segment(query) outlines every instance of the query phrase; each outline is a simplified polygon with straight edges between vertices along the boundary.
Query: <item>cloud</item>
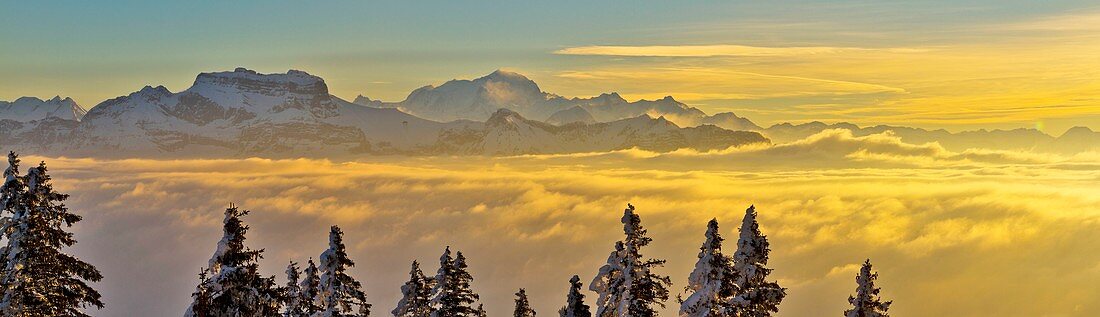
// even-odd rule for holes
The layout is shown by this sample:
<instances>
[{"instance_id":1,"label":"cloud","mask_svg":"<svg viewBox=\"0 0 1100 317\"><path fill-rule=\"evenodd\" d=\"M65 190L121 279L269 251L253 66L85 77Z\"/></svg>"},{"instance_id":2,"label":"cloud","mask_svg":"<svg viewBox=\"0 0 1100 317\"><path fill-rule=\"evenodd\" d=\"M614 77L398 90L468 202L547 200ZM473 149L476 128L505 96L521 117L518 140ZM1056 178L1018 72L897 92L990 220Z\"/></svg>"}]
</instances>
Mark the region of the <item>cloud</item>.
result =
<instances>
[{"instance_id":1,"label":"cloud","mask_svg":"<svg viewBox=\"0 0 1100 317\"><path fill-rule=\"evenodd\" d=\"M528 156L505 158L418 158L380 157L358 162L315 160L116 160L47 158L58 189L73 195L67 205L86 219L78 224L76 253L102 269L107 278L96 286L105 294L108 305L101 315L160 316L182 313L195 283L195 276L218 240L220 212L230 201L254 212L245 219L251 227L248 245L266 250L262 271L278 276L288 260L304 261L324 250L327 225L343 226L351 255L358 265L351 272L363 281L370 301L382 312L394 306L409 263L419 259L429 272L443 247L449 245L469 255L475 286L492 314L509 311L513 289L527 287L537 311L553 312L563 301L570 275L592 276L621 232L619 217L627 201L636 205L655 242L645 254L670 260L666 269L678 292L692 266L708 219L719 218L726 238L736 238L735 225L749 203L758 206L762 228L771 240L773 273L791 290L781 313L786 316L816 315L823 311L842 311L853 288L851 266L869 257L880 271L884 295L896 301L895 312L906 315L977 315L1100 314L1098 254L1090 252L1100 240L1100 197L1095 196L1096 168L1066 168L1065 164L1095 164L1096 154L1066 158L1020 159L1006 152L991 156L986 151L950 152L935 144L906 144L889 134L856 137L836 129L794 143L703 152L684 151L658 155L634 150L566 156ZM965 304L955 300L953 289L974 294Z\"/></svg>"},{"instance_id":2,"label":"cloud","mask_svg":"<svg viewBox=\"0 0 1100 317\"><path fill-rule=\"evenodd\" d=\"M917 144L907 143L891 131L857 137L848 129L829 129L796 141L772 145L757 144L703 152L687 149L664 153L658 153L635 149L601 153L589 153L525 156L513 158L501 158L499 160L525 162L530 157L537 157L540 163L573 164L591 165L612 168L622 160L632 160L632 166L665 170L725 170L733 166L742 171L796 170L800 171L865 168L935 168L939 170L965 170L996 166L998 171L1006 164L1032 165L1044 168L1071 166L1080 158L1020 151L989 150L976 148L958 152L948 150L936 142Z\"/></svg>"},{"instance_id":3,"label":"cloud","mask_svg":"<svg viewBox=\"0 0 1100 317\"><path fill-rule=\"evenodd\" d=\"M678 45L580 46L564 48L554 52L560 55L609 57L603 62L562 69L542 86L564 95L595 95L610 87L630 98L656 98L672 95L710 113L732 109L762 125L794 121L819 121L902 125L949 129L1016 128L1043 122L1059 122L1050 129L1059 132L1076 125L1095 127L1100 116L1096 105L1098 85L1093 79L1099 62L1090 53L1100 48L1095 11L978 25L952 30L950 38L930 39L915 47L910 43L881 48L817 41L820 45L807 46L777 38L759 46L743 45ZM812 108L816 105L844 105L840 107Z\"/></svg>"},{"instance_id":4,"label":"cloud","mask_svg":"<svg viewBox=\"0 0 1100 317\"><path fill-rule=\"evenodd\" d=\"M769 47L738 45L652 45L648 46L583 46L566 48L554 51L554 54L567 55L589 55L612 56L645 57L704 57L727 56L756 57L783 57L860 52L919 53L928 51L928 49L920 48L867 48L845 47Z\"/></svg>"},{"instance_id":5,"label":"cloud","mask_svg":"<svg viewBox=\"0 0 1100 317\"><path fill-rule=\"evenodd\" d=\"M904 89L869 83L785 75L780 75L720 69L711 69L695 67L678 67L647 70L617 71L564 71L557 75L563 78L609 81L626 81L633 80L664 81L666 89L676 89L676 79L690 79L695 89L713 86L713 91L686 91L642 93L634 93L629 95L643 99L659 99L664 96L673 95L682 100L747 99L776 98L784 97L890 93L907 93ZM762 83L766 85L799 85L796 90L774 90L762 87ZM706 80L708 85L698 85L698 80Z\"/></svg>"}]
</instances>

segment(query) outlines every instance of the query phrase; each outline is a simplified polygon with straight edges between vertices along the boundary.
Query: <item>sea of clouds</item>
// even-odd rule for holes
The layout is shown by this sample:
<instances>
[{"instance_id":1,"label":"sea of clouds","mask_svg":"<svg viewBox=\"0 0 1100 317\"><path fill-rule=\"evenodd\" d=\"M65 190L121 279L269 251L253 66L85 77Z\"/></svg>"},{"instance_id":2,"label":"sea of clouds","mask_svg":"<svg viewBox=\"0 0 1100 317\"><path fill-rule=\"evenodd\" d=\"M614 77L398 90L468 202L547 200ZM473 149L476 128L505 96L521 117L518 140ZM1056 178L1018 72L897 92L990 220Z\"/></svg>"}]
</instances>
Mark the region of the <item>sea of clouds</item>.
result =
<instances>
[{"instance_id":1,"label":"sea of clouds","mask_svg":"<svg viewBox=\"0 0 1100 317\"><path fill-rule=\"evenodd\" d=\"M708 219L718 218L728 253L735 247L736 228L747 207L756 205L762 229L771 241L773 277L789 289L780 316L837 316L845 309L860 262L870 257L880 273L879 283L898 316L1100 316L1100 188L1100 154L1086 153L1070 156L983 150L951 152L936 144L907 144L889 133L856 138L844 130L831 130L794 143L706 152L683 151L661 154L635 150L550 156L417 158L378 157L355 161L241 159L237 160L104 160L91 158L25 157L24 162L47 160L58 189L72 195L68 206L86 219L75 228L79 242L73 251L102 270L106 279L96 285L108 305L99 316L173 316L183 313L203 266L220 238L221 213L231 202L252 212L245 220L251 226L247 245L265 249L262 270L282 280L286 262L316 258L327 245L328 225L341 225L355 267L351 272L363 282L376 316L387 315L396 302L412 260L420 261L427 274L434 274L441 251L448 245L467 254L478 291L491 316L510 313L514 291L523 286L540 315L553 315L564 302L570 276L578 273L587 285L623 233L619 220L627 203L634 204L654 242L643 254L670 261L661 272L672 276L674 294L680 292L695 261ZM674 315L676 303L671 299L664 315Z\"/></svg>"}]
</instances>

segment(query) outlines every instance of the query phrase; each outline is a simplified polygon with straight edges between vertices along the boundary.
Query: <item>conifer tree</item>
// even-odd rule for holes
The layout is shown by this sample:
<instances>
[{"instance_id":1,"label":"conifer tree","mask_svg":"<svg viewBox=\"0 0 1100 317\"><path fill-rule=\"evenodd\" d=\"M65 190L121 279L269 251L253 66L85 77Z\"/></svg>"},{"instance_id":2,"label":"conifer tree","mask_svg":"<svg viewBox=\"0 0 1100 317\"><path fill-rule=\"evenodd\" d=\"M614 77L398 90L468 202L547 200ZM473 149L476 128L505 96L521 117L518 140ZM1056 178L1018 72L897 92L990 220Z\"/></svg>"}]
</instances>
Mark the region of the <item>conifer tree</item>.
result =
<instances>
[{"instance_id":1,"label":"conifer tree","mask_svg":"<svg viewBox=\"0 0 1100 317\"><path fill-rule=\"evenodd\" d=\"M478 317L487 317L487 314L483 306L483 304L479 304L477 308L476 309L475 316Z\"/></svg>"},{"instance_id":2,"label":"conifer tree","mask_svg":"<svg viewBox=\"0 0 1100 317\"><path fill-rule=\"evenodd\" d=\"M778 312L779 306L786 294L786 289L781 287L775 282L765 280L772 270L766 267L770 250L766 237L760 232L757 220L757 213L754 206L750 206L746 211L741 228L737 248L733 258L736 277L737 295L730 300L729 305L733 315L747 317L766 317Z\"/></svg>"},{"instance_id":3,"label":"conifer tree","mask_svg":"<svg viewBox=\"0 0 1100 317\"><path fill-rule=\"evenodd\" d=\"M397 306L391 313L396 317L429 317L432 310L430 304L434 280L427 278L423 273L417 261L413 261L410 270L410 279L401 287L402 297Z\"/></svg>"},{"instance_id":4,"label":"conifer tree","mask_svg":"<svg viewBox=\"0 0 1100 317\"><path fill-rule=\"evenodd\" d=\"M25 208L24 197L27 193L26 185L23 178L19 173L20 161L17 154L10 152L7 157L9 165L5 170L3 175L4 181L0 188L0 211L3 215L14 214L17 208Z\"/></svg>"},{"instance_id":5,"label":"conifer tree","mask_svg":"<svg viewBox=\"0 0 1100 317\"><path fill-rule=\"evenodd\" d=\"M467 270L466 259L460 251L453 259L448 246L440 259L440 268L437 274L433 294L432 304L433 310L431 317L462 317L481 316L484 312L475 308L471 305L479 300L479 296L471 290L470 285L472 277Z\"/></svg>"},{"instance_id":6,"label":"conifer tree","mask_svg":"<svg viewBox=\"0 0 1100 317\"><path fill-rule=\"evenodd\" d=\"M343 240L343 234L338 226L331 226L329 240L329 249L320 255L320 262L322 273L320 279L321 288L320 299L324 310L316 316L325 317L364 317L369 315L370 304L366 303L366 299L361 283L346 273L347 268L354 266L354 262L348 258Z\"/></svg>"},{"instance_id":7,"label":"conifer tree","mask_svg":"<svg viewBox=\"0 0 1100 317\"><path fill-rule=\"evenodd\" d=\"M243 211L231 205L225 212L223 223L223 237L219 242L216 250L205 269L208 276L201 281L193 297L194 301L184 316L223 316L246 317L266 317L279 315L283 300L282 291L275 284L274 276L264 277L259 274L258 260L262 258L262 250L254 250L245 246L245 236L249 228L241 219L250 212Z\"/></svg>"},{"instance_id":8,"label":"conifer tree","mask_svg":"<svg viewBox=\"0 0 1100 317\"><path fill-rule=\"evenodd\" d=\"M857 287L855 296L850 296L848 301L854 307L844 312L845 317L889 317L887 312L892 301L883 301L879 294L881 289L874 286L874 282L877 278L878 274L872 271L872 266L868 258L863 264L860 273L856 276Z\"/></svg>"},{"instance_id":9,"label":"conifer tree","mask_svg":"<svg viewBox=\"0 0 1100 317\"><path fill-rule=\"evenodd\" d=\"M305 316L312 316L322 311L322 307L320 303L320 296L321 292L320 287L321 283L318 269L311 257L307 263L307 265L303 272L303 276L299 285L300 295L300 304Z\"/></svg>"},{"instance_id":10,"label":"conifer tree","mask_svg":"<svg viewBox=\"0 0 1100 317\"><path fill-rule=\"evenodd\" d=\"M731 259L722 253L722 244L724 240L719 233L718 223L716 219L712 219L708 224L704 242L700 248L700 252L694 270L690 273L685 292L691 294L685 299L681 299L680 316L693 317L716 317L725 316L725 305L735 293L736 289Z\"/></svg>"},{"instance_id":11,"label":"conifer tree","mask_svg":"<svg viewBox=\"0 0 1100 317\"><path fill-rule=\"evenodd\" d=\"M63 202L69 196L54 191L45 163L29 170L26 176L18 176L18 157L13 153L9 153L9 167L5 172L5 182L0 192L5 215L1 231L7 239L7 244L0 252L4 257L0 280L0 316L88 316L83 310L91 306L102 308L103 304L99 293L86 283L102 280L102 274L92 265L63 252L63 248L71 247L77 242L67 229L83 218L70 212Z\"/></svg>"},{"instance_id":12,"label":"conifer tree","mask_svg":"<svg viewBox=\"0 0 1100 317\"><path fill-rule=\"evenodd\" d=\"M0 217L2 217L2 222L0 222L0 233L5 238L9 238L16 228L12 223L16 218L25 216L26 212L25 196L27 195L27 189L24 181L24 177L19 174L20 161L14 152L10 152L7 157L9 165L4 172L4 181L0 188ZM9 253L10 242L0 248L0 283L5 275L4 270L7 266L7 261ZM0 292L5 286L0 284Z\"/></svg>"},{"instance_id":13,"label":"conifer tree","mask_svg":"<svg viewBox=\"0 0 1100 317\"><path fill-rule=\"evenodd\" d=\"M199 274L199 282L194 293L192 292L193 302L189 310L194 313L193 316L200 317L207 317L206 313L212 311L210 293L205 284L209 280L208 269L202 267Z\"/></svg>"},{"instance_id":14,"label":"conifer tree","mask_svg":"<svg viewBox=\"0 0 1100 317\"><path fill-rule=\"evenodd\" d=\"M514 313L514 317L533 317L537 314L530 306L528 298L526 294L525 289L520 288L516 294Z\"/></svg>"},{"instance_id":15,"label":"conifer tree","mask_svg":"<svg viewBox=\"0 0 1100 317\"><path fill-rule=\"evenodd\" d=\"M642 227L640 217L634 213L634 206L629 204L622 218L625 236L621 244L621 252L618 243L607 264L597 276L593 286L601 296L598 311L598 316L643 317L657 316L657 307L662 307L669 296L668 286L672 283L668 277L654 273L653 269L664 265L665 261L658 259L646 259L640 251L653 240L646 235L647 231ZM615 271L622 275L616 276Z\"/></svg>"},{"instance_id":16,"label":"conifer tree","mask_svg":"<svg viewBox=\"0 0 1100 317\"><path fill-rule=\"evenodd\" d=\"M567 298L567 302L565 306L559 310L560 317L591 317L590 307L584 303L584 299L585 295L581 293L581 287L582 287L579 276L575 275L570 279L570 289Z\"/></svg>"},{"instance_id":17,"label":"conifer tree","mask_svg":"<svg viewBox=\"0 0 1100 317\"><path fill-rule=\"evenodd\" d=\"M290 261L285 272L287 275L287 283L284 289L284 317L308 317L303 304L301 288L299 279L301 273L297 262Z\"/></svg>"},{"instance_id":18,"label":"conifer tree","mask_svg":"<svg viewBox=\"0 0 1100 317\"><path fill-rule=\"evenodd\" d=\"M601 267L598 273L589 286L590 290L597 293L596 305L597 309L596 316L601 317L612 317L620 315L617 313L623 294L625 293L624 288L625 284L622 265L624 260L623 258L624 246L622 241L617 241L615 245L615 250L610 253L607 259L606 264Z\"/></svg>"}]
</instances>

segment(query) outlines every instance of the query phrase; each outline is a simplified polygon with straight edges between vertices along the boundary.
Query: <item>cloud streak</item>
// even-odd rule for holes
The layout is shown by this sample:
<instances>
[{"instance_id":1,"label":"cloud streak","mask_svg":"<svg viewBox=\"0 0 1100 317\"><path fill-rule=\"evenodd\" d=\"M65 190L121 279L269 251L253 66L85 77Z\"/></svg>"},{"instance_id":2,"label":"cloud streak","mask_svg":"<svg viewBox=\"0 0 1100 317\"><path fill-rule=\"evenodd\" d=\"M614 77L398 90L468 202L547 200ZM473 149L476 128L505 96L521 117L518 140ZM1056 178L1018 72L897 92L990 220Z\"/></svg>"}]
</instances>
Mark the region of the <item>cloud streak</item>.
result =
<instances>
[{"instance_id":1,"label":"cloud streak","mask_svg":"<svg viewBox=\"0 0 1100 317\"><path fill-rule=\"evenodd\" d=\"M553 52L554 54L565 55L619 56L628 57L705 57L728 56L753 57L785 57L830 54L840 54L856 52L920 53L928 51L928 49L920 48L871 48L818 46L808 47L768 47L724 44L722 45L661 45L639 46L582 46L565 48Z\"/></svg>"}]
</instances>

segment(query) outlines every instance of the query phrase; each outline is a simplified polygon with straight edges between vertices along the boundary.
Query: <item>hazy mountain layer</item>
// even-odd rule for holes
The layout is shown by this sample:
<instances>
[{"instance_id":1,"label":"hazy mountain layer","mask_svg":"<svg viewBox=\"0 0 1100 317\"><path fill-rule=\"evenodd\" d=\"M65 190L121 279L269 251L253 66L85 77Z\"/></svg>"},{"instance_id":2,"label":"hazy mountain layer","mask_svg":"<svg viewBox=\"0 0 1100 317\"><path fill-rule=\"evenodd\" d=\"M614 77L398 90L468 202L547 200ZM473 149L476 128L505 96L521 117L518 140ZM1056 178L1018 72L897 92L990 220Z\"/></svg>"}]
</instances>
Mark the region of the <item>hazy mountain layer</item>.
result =
<instances>
[{"instance_id":1,"label":"hazy mountain layer","mask_svg":"<svg viewBox=\"0 0 1100 317\"><path fill-rule=\"evenodd\" d=\"M867 127L861 127L848 123L825 124L820 121L800 124L783 123L771 126L760 132L777 144L800 140L828 129L840 129L851 130L855 136L865 136L890 131L908 143L919 144L935 142L950 150L959 151L977 148L1007 150L1023 150L1043 152L1072 153L1100 150L1100 134L1085 127L1076 127L1067 131L1062 136L1055 137L1034 129L992 130L977 130L952 133L942 129L932 130L911 127L882 125Z\"/></svg>"},{"instance_id":2,"label":"hazy mountain layer","mask_svg":"<svg viewBox=\"0 0 1100 317\"><path fill-rule=\"evenodd\" d=\"M232 72L200 73L191 87L175 94L163 87L147 87L128 95L105 101L86 111L71 99L56 97L46 100L30 97L0 103L0 144L10 148L50 154L101 156L328 156L381 154L436 155L503 155L588 152L636 147L654 151L669 151L681 148L707 150L758 142L786 143L802 139L828 129L850 129L856 137L891 132L910 144L937 143L954 152L976 148L1065 153L1100 151L1100 134L1082 126L1055 137L1034 129L964 131L957 133L899 126L860 127L849 123L778 124L765 129L731 113L708 114L667 97L659 100L629 102L614 92L591 98L566 98L543 92L536 83L519 74L501 71L473 80L452 80L438 87L428 86L415 90L404 102L388 103L359 96L354 104L330 95L326 83L320 78L294 69L284 74L261 74L240 67ZM758 130L754 132L736 132L730 130Z\"/></svg>"},{"instance_id":3,"label":"hazy mountain layer","mask_svg":"<svg viewBox=\"0 0 1100 317\"><path fill-rule=\"evenodd\" d=\"M557 121L563 123L576 122L577 120L560 121L562 117L578 115L574 109L578 107L586 111L597 122L607 122L645 115L656 117L663 116L681 126L695 126L710 124L733 130L760 130L759 126L744 118L738 117L732 113L721 113L711 116L696 108L692 107L668 97L658 100L642 100L629 102L616 93L609 93L591 98L567 98L542 91L536 83L521 74L499 70L486 76L471 80L451 80L439 86L427 86L414 90L404 101L393 103L380 102L360 95L354 102L365 106L398 108L420 117L443 122L458 120L486 121L497 109L508 109L529 118L545 121Z\"/></svg>"}]
</instances>

